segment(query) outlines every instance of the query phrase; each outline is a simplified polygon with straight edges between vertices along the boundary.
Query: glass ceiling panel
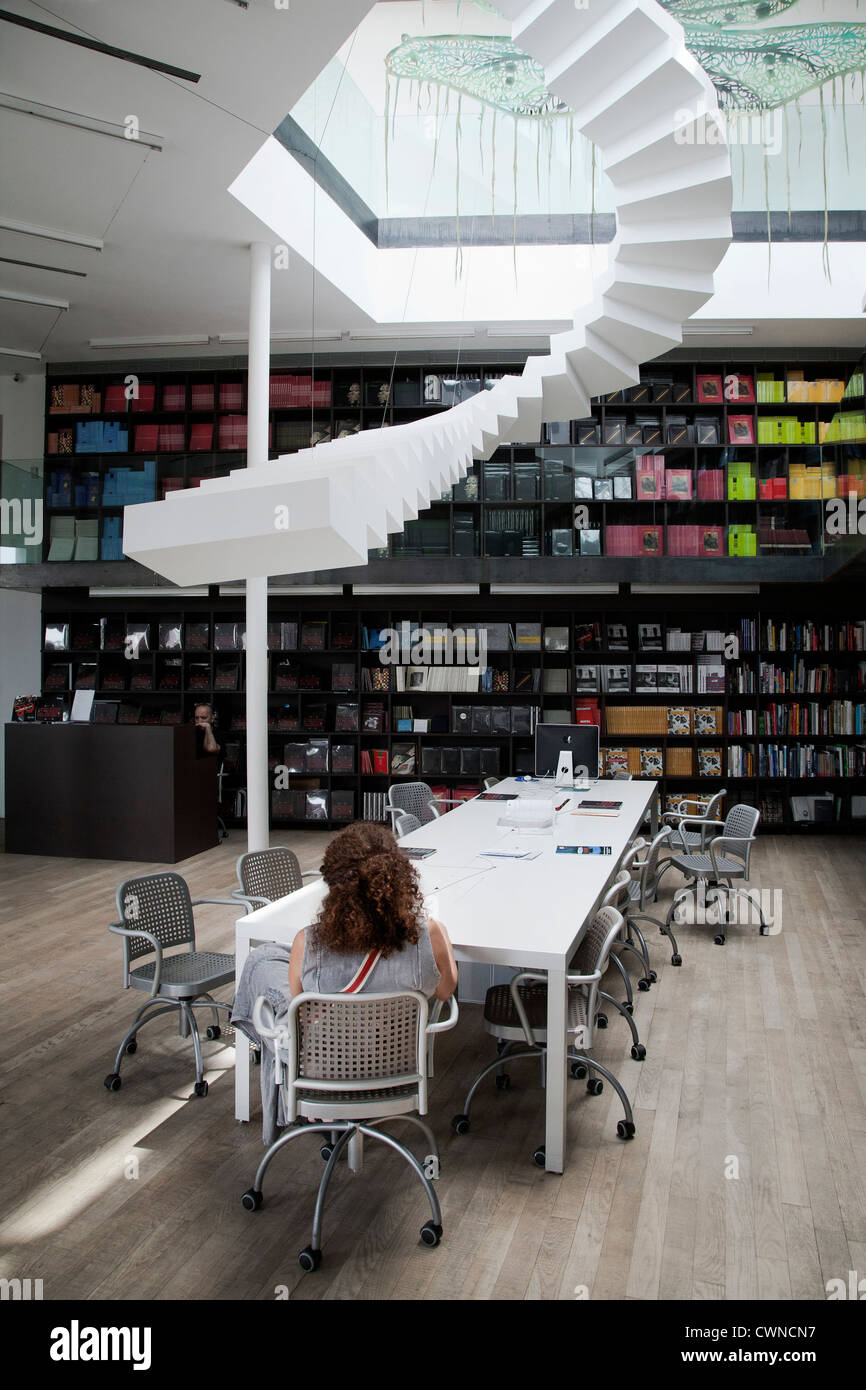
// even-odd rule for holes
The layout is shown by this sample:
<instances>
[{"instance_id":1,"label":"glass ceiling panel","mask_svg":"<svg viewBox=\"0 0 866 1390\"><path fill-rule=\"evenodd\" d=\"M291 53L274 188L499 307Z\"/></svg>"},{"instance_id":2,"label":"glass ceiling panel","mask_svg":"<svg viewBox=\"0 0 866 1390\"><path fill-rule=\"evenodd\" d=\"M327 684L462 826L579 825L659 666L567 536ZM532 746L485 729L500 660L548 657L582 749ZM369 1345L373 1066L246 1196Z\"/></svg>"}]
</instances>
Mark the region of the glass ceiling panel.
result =
<instances>
[{"instance_id":1,"label":"glass ceiling panel","mask_svg":"<svg viewBox=\"0 0 866 1390\"><path fill-rule=\"evenodd\" d=\"M574 131L572 115L545 91L543 71L510 43L508 22L480 0L412 0L377 5L289 115L378 218L406 219L608 213L614 208L610 186L597 167L593 147ZM866 168L861 153L866 133L863 72L866 67L866 15L858 0L661 0L684 25L690 49L713 78L727 117L737 211L859 210L866 205Z\"/></svg>"}]
</instances>

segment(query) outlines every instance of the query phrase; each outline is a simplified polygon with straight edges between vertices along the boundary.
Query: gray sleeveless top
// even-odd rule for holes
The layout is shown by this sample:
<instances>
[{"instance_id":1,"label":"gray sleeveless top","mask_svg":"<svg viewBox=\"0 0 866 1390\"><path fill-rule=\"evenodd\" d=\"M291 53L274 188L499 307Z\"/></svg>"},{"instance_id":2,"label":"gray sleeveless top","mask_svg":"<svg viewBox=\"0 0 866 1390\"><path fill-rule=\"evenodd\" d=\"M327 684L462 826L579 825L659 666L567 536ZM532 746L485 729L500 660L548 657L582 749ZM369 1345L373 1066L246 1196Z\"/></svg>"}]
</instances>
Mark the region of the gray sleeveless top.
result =
<instances>
[{"instance_id":1,"label":"gray sleeveless top","mask_svg":"<svg viewBox=\"0 0 866 1390\"><path fill-rule=\"evenodd\" d=\"M379 960L365 982L361 993L396 992L408 989L417 990L428 998L432 997L440 982L441 976L433 955L427 923L419 926L419 938L416 944L406 943L400 951ZM324 994L339 993L348 985L363 962L367 953L339 955L316 944L314 927L306 929L302 976L302 987L305 992Z\"/></svg>"}]
</instances>

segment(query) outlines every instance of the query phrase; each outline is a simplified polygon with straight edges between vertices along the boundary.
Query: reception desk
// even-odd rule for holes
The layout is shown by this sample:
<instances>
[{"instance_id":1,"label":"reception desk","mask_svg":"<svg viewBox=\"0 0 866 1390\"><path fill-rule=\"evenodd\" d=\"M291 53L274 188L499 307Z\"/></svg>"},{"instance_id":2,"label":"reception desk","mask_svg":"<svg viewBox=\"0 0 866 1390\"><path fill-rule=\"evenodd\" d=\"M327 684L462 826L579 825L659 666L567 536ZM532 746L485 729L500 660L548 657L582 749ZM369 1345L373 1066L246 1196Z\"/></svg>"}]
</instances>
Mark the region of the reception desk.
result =
<instances>
[{"instance_id":1,"label":"reception desk","mask_svg":"<svg viewBox=\"0 0 866 1390\"><path fill-rule=\"evenodd\" d=\"M191 726L137 726L17 723L5 725L6 852L42 855L174 863L217 845L217 757L196 757L196 730Z\"/></svg>"}]
</instances>

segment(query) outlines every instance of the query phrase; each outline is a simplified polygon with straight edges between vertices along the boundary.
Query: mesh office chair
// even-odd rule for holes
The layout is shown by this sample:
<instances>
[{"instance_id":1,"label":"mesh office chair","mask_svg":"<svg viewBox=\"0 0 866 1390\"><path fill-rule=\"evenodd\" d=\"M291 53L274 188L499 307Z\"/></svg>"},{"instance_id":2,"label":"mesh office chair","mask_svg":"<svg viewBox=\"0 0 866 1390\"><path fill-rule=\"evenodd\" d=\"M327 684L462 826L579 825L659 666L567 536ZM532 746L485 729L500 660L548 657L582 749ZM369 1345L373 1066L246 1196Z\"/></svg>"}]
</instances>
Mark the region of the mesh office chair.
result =
<instances>
[{"instance_id":1,"label":"mesh office chair","mask_svg":"<svg viewBox=\"0 0 866 1390\"><path fill-rule=\"evenodd\" d=\"M364 1138L385 1143L407 1162L423 1185L433 1215L419 1232L425 1245L438 1246L442 1236L441 1210L431 1179L438 1178L439 1156L434 1133L421 1117L427 1113L428 1050L434 1034L454 1027L459 1015L455 998L449 1001L450 1013L444 1021L430 1022L426 997L415 991L394 994L321 995L303 994L293 998L286 1018L274 1027L272 1010L266 998L257 999L252 1019L260 1037L273 1039L275 1050L275 1084L284 1086L284 1107L291 1128L269 1147L258 1167L253 1186L241 1199L246 1210L255 1211L263 1205L263 1178L275 1155L299 1136L314 1133L328 1136L320 1151L327 1164L317 1192L311 1243L298 1255L300 1267L310 1273L321 1264L322 1215L327 1190L340 1155L346 1150L350 1170L357 1173L362 1167ZM404 1145L379 1128L395 1118L410 1122L422 1131L428 1148L423 1163Z\"/></svg>"},{"instance_id":2,"label":"mesh office chair","mask_svg":"<svg viewBox=\"0 0 866 1390\"><path fill-rule=\"evenodd\" d=\"M421 822L416 816L404 811L392 810L393 830L396 839L399 840L416 829L420 828Z\"/></svg>"},{"instance_id":3,"label":"mesh office chair","mask_svg":"<svg viewBox=\"0 0 866 1390\"><path fill-rule=\"evenodd\" d=\"M192 1035L196 1067L195 1096L204 1097L208 1092L208 1083L204 1080L201 1045L194 1009L210 1008L214 1019L205 1036L212 1041L220 1037L219 1009L230 1011L231 1005L213 999L209 991L234 982L235 964L234 955L196 950L193 907L203 903L237 904L230 898L200 898L192 901L185 880L174 872L165 872L126 880L117 890L116 900L120 921L110 925L108 930L123 937L123 987L150 992L150 999L139 1009L117 1052L114 1070L104 1080L105 1089L116 1092L121 1086L120 1068L123 1057L137 1052L137 1031L161 1014L178 1011L180 1036ZM154 959L133 968L133 962L153 952ZM166 955L166 948L178 946L188 948Z\"/></svg>"},{"instance_id":4,"label":"mesh office chair","mask_svg":"<svg viewBox=\"0 0 866 1390\"><path fill-rule=\"evenodd\" d=\"M441 808L459 805L459 800L434 797L431 787L423 782L403 782L392 784L389 789L386 802L386 809L391 817L392 827L396 829L394 816L398 812L404 812L416 817L420 824L428 823L442 814Z\"/></svg>"},{"instance_id":5,"label":"mesh office chair","mask_svg":"<svg viewBox=\"0 0 866 1390\"><path fill-rule=\"evenodd\" d=\"M319 871L301 871L297 857L289 848L278 846L264 850L244 853L240 856L236 866L239 888L232 891L232 897L244 903L248 912L287 896L301 888L305 879L322 877Z\"/></svg>"},{"instance_id":6,"label":"mesh office chair","mask_svg":"<svg viewBox=\"0 0 866 1390\"><path fill-rule=\"evenodd\" d=\"M735 897L745 897L751 908L757 907L761 935L770 934L760 906L744 888L734 888L733 879L749 880L751 850L760 816L758 809L740 803L731 809L724 822L712 822L717 827L721 827L721 834L709 840L706 853L674 854L669 861L692 881L676 893L668 913L666 926L669 930L671 921L686 921L684 907L689 896L695 895L695 920L699 920L698 897L701 884L710 887L719 912L718 930L714 937L715 944L724 945L726 940L725 927L729 918L730 900ZM696 823L704 829L709 828L705 818L697 818ZM705 893L705 902L710 901Z\"/></svg>"},{"instance_id":7,"label":"mesh office chair","mask_svg":"<svg viewBox=\"0 0 866 1390\"><path fill-rule=\"evenodd\" d=\"M618 1079L604 1065L590 1057L599 995L599 983L605 972L611 951L624 926L622 914L612 907L602 907L590 922L574 960L578 973L568 973L568 1033L572 1040L566 1047L573 1077L583 1079L590 1072L597 1073L586 1082L589 1093L597 1096L603 1089L602 1076L612 1084L622 1102L625 1118L617 1123L617 1135L628 1140L636 1133L630 1101ZM452 1125L457 1135L469 1133L471 1102L482 1081L493 1072L497 1072L496 1089L509 1090L510 1079L504 1069L506 1062L529 1057L540 1058L544 1074L546 1050L547 992L546 975L522 970L506 985L496 985L487 991L483 1015L483 1028L497 1039L500 1045L499 1056L476 1077L466 1096L463 1111L452 1119ZM545 1164L545 1150L541 1145L532 1155L539 1167Z\"/></svg>"},{"instance_id":8,"label":"mesh office chair","mask_svg":"<svg viewBox=\"0 0 866 1390\"><path fill-rule=\"evenodd\" d=\"M689 798L683 798L679 801L677 810L665 813L661 818L662 822L671 824L672 832L669 847L672 851L686 853L697 850L703 853L706 849L708 827L715 824L728 790L723 789L713 795L704 810L703 803ZM689 831L682 829L685 820L699 828ZM688 807L696 807L699 814L689 815ZM668 867L669 860L662 868Z\"/></svg>"},{"instance_id":9,"label":"mesh office chair","mask_svg":"<svg viewBox=\"0 0 866 1390\"><path fill-rule=\"evenodd\" d=\"M660 861L661 850L667 846L672 832L671 827L663 826L649 844L643 838L636 841L628 848L622 867L628 870L630 877L627 894L628 907L623 909L626 916L627 945L638 955L644 966L644 977L638 980L638 988L646 992L657 979L656 972L651 968L648 947L639 922L650 922L670 940L672 948L671 965L682 966L682 958L669 921L663 922L647 913L645 908L657 898L661 876L670 861Z\"/></svg>"}]
</instances>

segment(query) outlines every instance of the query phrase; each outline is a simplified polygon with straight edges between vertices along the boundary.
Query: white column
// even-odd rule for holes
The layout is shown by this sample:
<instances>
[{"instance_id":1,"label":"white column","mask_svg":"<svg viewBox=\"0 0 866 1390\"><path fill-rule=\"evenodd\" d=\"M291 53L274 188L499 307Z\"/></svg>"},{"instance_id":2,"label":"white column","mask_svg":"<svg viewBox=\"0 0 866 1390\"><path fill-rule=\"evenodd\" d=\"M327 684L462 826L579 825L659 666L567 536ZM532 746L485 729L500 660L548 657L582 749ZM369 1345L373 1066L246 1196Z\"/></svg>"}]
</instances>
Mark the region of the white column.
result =
<instances>
[{"instance_id":1,"label":"white column","mask_svg":"<svg viewBox=\"0 0 866 1390\"><path fill-rule=\"evenodd\" d=\"M248 850L267 849L269 842L269 802L267 712L267 620L268 614L267 581L266 577L246 580L246 721ZM271 252L269 244L260 242L250 245L250 276L247 467L255 467L268 462Z\"/></svg>"}]
</instances>

